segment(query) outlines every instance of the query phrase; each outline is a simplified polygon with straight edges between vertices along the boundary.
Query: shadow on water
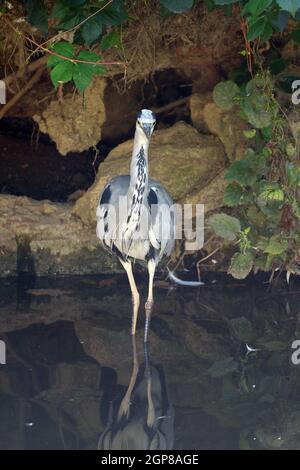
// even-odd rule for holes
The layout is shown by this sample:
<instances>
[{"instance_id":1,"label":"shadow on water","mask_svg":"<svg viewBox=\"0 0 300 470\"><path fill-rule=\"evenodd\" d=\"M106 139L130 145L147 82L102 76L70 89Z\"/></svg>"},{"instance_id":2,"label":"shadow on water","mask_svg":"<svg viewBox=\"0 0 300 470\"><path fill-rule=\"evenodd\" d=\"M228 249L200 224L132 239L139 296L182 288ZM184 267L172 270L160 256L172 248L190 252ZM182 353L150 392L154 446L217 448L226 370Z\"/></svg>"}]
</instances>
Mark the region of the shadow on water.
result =
<instances>
[{"instance_id":1,"label":"shadow on water","mask_svg":"<svg viewBox=\"0 0 300 470\"><path fill-rule=\"evenodd\" d=\"M300 449L300 366L292 363L292 342L300 337L300 288L296 283L288 288L283 285L271 290L261 284L216 284L197 289L178 288L174 289L156 288L149 349L143 350L143 314L141 310L136 342L129 335L131 304L127 282L123 275L110 278L34 279L22 287L19 280L1 280L0 285L0 338L6 344L6 364L0 365L0 449L107 449L118 448L173 449ZM143 282L139 288L146 293Z\"/></svg>"}]
</instances>

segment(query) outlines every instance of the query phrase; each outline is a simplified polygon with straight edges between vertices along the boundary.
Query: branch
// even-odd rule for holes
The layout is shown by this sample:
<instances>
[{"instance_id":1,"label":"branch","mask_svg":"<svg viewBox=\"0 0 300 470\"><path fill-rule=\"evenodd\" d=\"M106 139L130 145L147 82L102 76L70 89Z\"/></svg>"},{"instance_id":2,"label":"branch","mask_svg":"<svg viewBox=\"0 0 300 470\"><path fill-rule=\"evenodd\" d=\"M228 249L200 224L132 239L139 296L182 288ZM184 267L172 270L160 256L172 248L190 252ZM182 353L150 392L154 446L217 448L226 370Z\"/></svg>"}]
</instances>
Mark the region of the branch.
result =
<instances>
[{"instance_id":1,"label":"branch","mask_svg":"<svg viewBox=\"0 0 300 470\"><path fill-rule=\"evenodd\" d=\"M8 111L26 94L40 79L43 72L43 68L38 68L35 73L23 88L6 104L3 107L0 112L0 121Z\"/></svg>"},{"instance_id":2,"label":"branch","mask_svg":"<svg viewBox=\"0 0 300 470\"><path fill-rule=\"evenodd\" d=\"M27 65L25 72L33 73L34 72L41 67L47 64L47 56L44 56ZM7 87L13 82L15 78L23 77L24 73L24 71L19 69L16 73L13 73L2 79L5 83Z\"/></svg>"},{"instance_id":3,"label":"branch","mask_svg":"<svg viewBox=\"0 0 300 470\"><path fill-rule=\"evenodd\" d=\"M122 65L125 69L128 65L124 62L116 61L89 61L78 59L67 57L60 54L38 43L34 40L28 36L19 31L11 22L6 15L3 14L2 17L5 22L18 36L22 35L27 41L36 46L37 50L41 50L46 53L57 57L70 62L75 63L80 63L94 65ZM74 27L73 29L75 29L90 18L101 11L104 7L103 7L88 18ZM54 38L47 40L47 42L54 40ZM109 2L106 6L110 3Z\"/></svg>"}]
</instances>

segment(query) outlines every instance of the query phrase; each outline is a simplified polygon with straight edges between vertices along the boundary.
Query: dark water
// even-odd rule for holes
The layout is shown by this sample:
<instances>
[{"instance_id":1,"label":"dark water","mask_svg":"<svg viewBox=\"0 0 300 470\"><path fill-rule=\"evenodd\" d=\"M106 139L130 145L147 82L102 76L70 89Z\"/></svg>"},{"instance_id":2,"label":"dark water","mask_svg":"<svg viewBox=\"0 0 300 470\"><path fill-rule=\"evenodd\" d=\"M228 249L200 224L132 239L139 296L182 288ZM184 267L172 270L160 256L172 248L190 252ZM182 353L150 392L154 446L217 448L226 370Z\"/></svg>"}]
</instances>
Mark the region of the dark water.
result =
<instances>
[{"instance_id":1,"label":"dark water","mask_svg":"<svg viewBox=\"0 0 300 470\"><path fill-rule=\"evenodd\" d=\"M206 449L300 449L300 365L294 365L291 360L293 341L300 337L300 287L293 283L288 287L283 283L271 289L262 284L241 285L217 282L198 289L156 287L155 297L156 301L148 350L144 350L142 337L144 316L141 308L136 342L129 337L130 315L130 296L125 276L104 279L86 278L47 280L22 279L0 282L0 339L6 343L6 364L0 365L0 449L92 449L99 448ZM145 296L144 282L139 287ZM249 351L246 345L258 351Z\"/></svg>"}]
</instances>

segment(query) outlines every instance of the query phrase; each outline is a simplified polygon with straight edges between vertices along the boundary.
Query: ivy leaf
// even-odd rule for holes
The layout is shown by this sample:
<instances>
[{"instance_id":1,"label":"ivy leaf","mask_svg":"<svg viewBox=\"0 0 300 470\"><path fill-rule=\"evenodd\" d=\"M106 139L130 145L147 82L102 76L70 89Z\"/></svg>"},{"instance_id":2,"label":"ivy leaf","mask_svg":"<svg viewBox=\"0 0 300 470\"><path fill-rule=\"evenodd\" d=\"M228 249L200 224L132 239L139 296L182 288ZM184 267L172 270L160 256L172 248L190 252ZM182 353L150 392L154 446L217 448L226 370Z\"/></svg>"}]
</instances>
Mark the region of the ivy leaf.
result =
<instances>
[{"instance_id":1,"label":"ivy leaf","mask_svg":"<svg viewBox=\"0 0 300 470\"><path fill-rule=\"evenodd\" d=\"M247 343L247 342L251 341L253 333L253 328L251 323L246 317L242 316L240 317L231 319L229 322L231 328L234 335L239 341Z\"/></svg>"},{"instance_id":2,"label":"ivy leaf","mask_svg":"<svg viewBox=\"0 0 300 470\"><path fill-rule=\"evenodd\" d=\"M244 193L244 189L238 184L236 182L232 182L234 183L231 183L226 187L223 200L224 204L230 207L236 206L240 203Z\"/></svg>"},{"instance_id":3,"label":"ivy leaf","mask_svg":"<svg viewBox=\"0 0 300 470\"><path fill-rule=\"evenodd\" d=\"M50 74L51 79L54 86L56 89L60 81L61 82L66 83L72 80L74 67L74 63L73 63L69 61L62 60L64 61L59 62L53 69Z\"/></svg>"},{"instance_id":4,"label":"ivy leaf","mask_svg":"<svg viewBox=\"0 0 300 470\"><path fill-rule=\"evenodd\" d=\"M249 129L251 130L247 130L243 131L243 133L247 139L251 139L255 137L256 133L256 129Z\"/></svg>"},{"instance_id":5,"label":"ivy leaf","mask_svg":"<svg viewBox=\"0 0 300 470\"><path fill-rule=\"evenodd\" d=\"M74 47L71 43L63 41L59 42L57 42L52 48L53 51L62 56L70 58L75 58L75 52ZM47 63L49 67L53 67L64 60L62 57L60 57L53 55L49 55L48 61Z\"/></svg>"},{"instance_id":6,"label":"ivy leaf","mask_svg":"<svg viewBox=\"0 0 300 470\"><path fill-rule=\"evenodd\" d=\"M112 47L120 48L121 46L121 41L120 36L118 32L114 30L115 31L112 31L102 38L101 45L101 50L104 51Z\"/></svg>"},{"instance_id":7,"label":"ivy leaf","mask_svg":"<svg viewBox=\"0 0 300 470\"><path fill-rule=\"evenodd\" d=\"M269 240L269 242L264 251L264 252L269 254L272 255L279 255L286 251L288 247L288 241L284 239L280 238L281 237L277 235L273 235Z\"/></svg>"},{"instance_id":8,"label":"ivy leaf","mask_svg":"<svg viewBox=\"0 0 300 470\"><path fill-rule=\"evenodd\" d=\"M241 227L240 222L237 218L230 216L224 213L215 214L211 216L209 222L211 226L217 235L227 240L232 241L236 239L237 233L241 231Z\"/></svg>"},{"instance_id":9,"label":"ivy leaf","mask_svg":"<svg viewBox=\"0 0 300 470\"><path fill-rule=\"evenodd\" d=\"M259 198L261 198L267 201L275 201L282 202L284 199L284 193L282 189L280 189L279 185L275 183L275 184L270 183L265 185L264 190L260 193Z\"/></svg>"},{"instance_id":10,"label":"ivy leaf","mask_svg":"<svg viewBox=\"0 0 300 470\"><path fill-rule=\"evenodd\" d=\"M189 10L193 7L194 0L160 0L160 3L166 8L174 13L181 13L185 11Z\"/></svg>"},{"instance_id":11,"label":"ivy leaf","mask_svg":"<svg viewBox=\"0 0 300 470\"><path fill-rule=\"evenodd\" d=\"M300 9L300 0L276 0L277 4L284 10L288 11L293 17L295 17L297 10Z\"/></svg>"},{"instance_id":12,"label":"ivy leaf","mask_svg":"<svg viewBox=\"0 0 300 470\"><path fill-rule=\"evenodd\" d=\"M25 5L28 15L28 22L38 28L45 36L48 32L48 17L45 5L44 6L44 1L40 0L25 0Z\"/></svg>"},{"instance_id":13,"label":"ivy leaf","mask_svg":"<svg viewBox=\"0 0 300 470\"><path fill-rule=\"evenodd\" d=\"M222 109L227 110L232 108L235 103L235 98L239 97L240 91L238 86L234 81L229 80L227 81L218 83L214 88L213 93L213 98L215 103Z\"/></svg>"},{"instance_id":14,"label":"ivy leaf","mask_svg":"<svg viewBox=\"0 0 300 470\"><path fill-rule=\"evenodd\" d=\"M271 125L272 119L271 113L266 109L266 104L265 100L263 96L259 97L252 98L246 98L243 103L242 107L247 119L252 126L259 129L265 128Z\"/></svg>"},{"instance_id":15,"label":"ivy leaf","mask_svg":"<svg viewBox=\"0 0 300 470\"><path fill-rule=\"evenodd\" d=\"M100 35L102 32L102 24L100 19L97 14L96 16L91 18L87 21L85 22L80 31L82 36L84 40L88 45L95 41Z\"/></svg>"},{"instance_id":16,"label":"ivy leaf","mask_svg":"<svg viewBox=\"0 0 300 470\"><path fill-rule=\"evenodd\" d=\"M225 179L231 181L235 181L245 186L250 185L254 183L256 179L256 175L252 168L250 162L246 159L242 159L244 160L239 160L232 163L228 169L225 175Z\"/></svg>"},{"instance_id":17,"label":"ivy leaf","mask_svg":"<svg viewBox=\"0 0 300 470\"><path fill-rule=\"evenodd\" d=\"M246 278L251 271L251 270L253 266L253 256L251 252L243 254L244 253L235 253L232 258L230 266L228 272L230 274L235 278L238 279L242 279Z\"/></svg>"}]
</instances>

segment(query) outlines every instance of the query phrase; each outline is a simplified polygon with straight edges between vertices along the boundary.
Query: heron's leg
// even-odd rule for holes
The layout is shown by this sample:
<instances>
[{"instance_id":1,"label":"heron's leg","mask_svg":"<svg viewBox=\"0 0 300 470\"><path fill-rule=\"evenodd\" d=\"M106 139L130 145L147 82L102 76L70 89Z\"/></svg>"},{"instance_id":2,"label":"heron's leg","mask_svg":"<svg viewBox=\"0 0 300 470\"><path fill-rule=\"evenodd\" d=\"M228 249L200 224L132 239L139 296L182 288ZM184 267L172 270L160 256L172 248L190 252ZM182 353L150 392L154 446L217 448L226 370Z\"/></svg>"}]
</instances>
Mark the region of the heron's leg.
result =
<instances>
[{"instance_id":1,"label":"heron's leg","mask_svg":"<svg viewBox=\"0 0 300 470\"><path fill-rule=\"evenodd\" d=\"M153 282L155 271L156 265L155 261L152 259L148 261L148 263L149 283L148 290L148 297L145 306L146 320L145 325L144 342L146 342L148 338L148 332L150 324L151 315L153 307Z\"/></svg>"},{"instance_id":2,"label":"heron's leg","mask_svg":"<svg viewBox=\"0 0 300 470\"><path fill-rule=\"evenodd\" d=\"M128 419L129 415L130 405L132 392L135 385L139 369L138 357L137 353L136 342L135 336L132 336L133 361L133 366L132 373L130 379L130 380L126 393L123 398L121 404L119 408L118 417L118 421L124 416Z\"/></svg>"},{"instance_id":3,"label":"heron's leg","mask_svg":"<svg viewBox=\"0 0 300 470\"><path fill-rule=\"evenodd\" d=\"M135 336L136 329L136 325L138 313L140 302L140 297L137 289L132 270L132 265L131 261L124 261L120 259L120 261L125 270L127 274L131 290L132 296L133 313L132 318L131 334Z\"/></svg>"},{"instance_id":4,"label":"heron's leg","mask_svg":"<svg viewBox=\"0 0 300 470\"><path fill-rule=\"evenodd\" d=\"M155 418L155 410L152 397L152 385L151 368L151 364L149 360L149 355L148 346L146 342L145 343L144 351L145 359L145 369L147 388L147 400L148 404L147 419L147 423L148 427L152 428L154 424Z\"/></svg>"}]
</instances>

